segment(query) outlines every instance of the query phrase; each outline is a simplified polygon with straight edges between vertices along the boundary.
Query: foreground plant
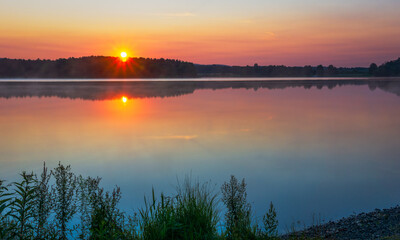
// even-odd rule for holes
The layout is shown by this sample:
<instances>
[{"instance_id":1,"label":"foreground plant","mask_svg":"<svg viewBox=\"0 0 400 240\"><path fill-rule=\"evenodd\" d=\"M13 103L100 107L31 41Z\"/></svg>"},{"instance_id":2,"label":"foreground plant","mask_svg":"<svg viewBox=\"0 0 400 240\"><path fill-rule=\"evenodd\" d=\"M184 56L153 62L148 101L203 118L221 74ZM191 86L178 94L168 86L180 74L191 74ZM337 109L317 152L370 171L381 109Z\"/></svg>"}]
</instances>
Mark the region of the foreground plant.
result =
<instances>
[{"instance_id":1,"label":"foreground plant","mask_svg":"<svg viewBox=\"0 0 400 240\"><path fill-rule=\"evenodd\" d=\"M22 239L27 239L32 237L32 233L33 229L32 221L34 217L34 212L33 210L35 198L35 193L36 189L34 176L33 173L29 174L23 172L19 175L23 178L21 182L14 182L13 184L15 188L14 193L14 198L11 205L11 209L10 216L12 216L14 221L12 225L15 231L14 234L17 238Z\"/></svg>"},{"instance_id":2,"label":"foreground plant","mask_svg":"<svg viewBox=\"0 0 400 240\"><path fill-rule=\"evenodd\" d=\"M55 217L57 221L57 225L59 233L59 238L63 240L67 239L68 230L67 225L74 215L76 211L76 204L74 196L76 185L76 179L75 175L71 171L70 166L65 166L59 163L52 173L55 179L55 189L54 187L53 192L55 199L55 209Z\"/></svg>"},{"instance_id":3,"label":"foreground plant","mask_svg":"<svg viewBox=\"0 0 400 240\"><path fill-rule=\"evenodd\" d=\"M178 222L183 226L184 230L182 232L181 239L213 239L217 234L217 226L219 219L219 212L217 208L218 202L217 195L214 191L213 187L208 181L202 184L198 181L192 182L190 177L186 177L182 185L178 184L176 202L176 217Z\"/></svg>"},{"instance_id":4,"label":"foreground plant","mask_svg":"<svg viewBox=\"0 0 400 240\"><path fill-rule=\"evenodd\" d=\"M122 221L123 219L122 214L117 207L117 205L121 198L121 192L119 186L111 192L104 192L104 188L100 188L96 191L92 193L91 200L92 210L90 226L90 239L106 240L109 239L123 239L123 225Z\"/></svg>"},{"instance_id":5,"label":"foreground plant","mask_svg":"<svg viewBox=\"0 0 400 240\"><path fill-rule=\"evenodd\" d=\"M49 172L44 163L42 172L38 179L33 173L29 174L23 171L21 182L14 182L11 190L0 180L0 239L51 239L64 240L70 238L105 240L135 239L152 240L175 239L197 239L201 240L216 239L277 239L277 228L276 211L272 203L263 219L264 229L259 228L250 218L251 208L247 201L246 186L244 179L240 182L233 176L222 185L222 201L226 207L225 221L226 225L221 227L222 232L217 231L217 226L220 222L219 199L214 186L207 182L192 181L191 177L186 177L182 183L178 182L176 193L171 196L167 196L161 193L161 197L156 200L154 188L150 199L145 198L145 206L139 210L139 214L134 213L130 216L119 210L118 205L121 198L120 188L116 187L113 191L109 192L100 187L100 178L92 178L76 177L71 170L70 166L65 166L60 163L55 169ZM76 222L81 221L73 226L71 222Z\"/></svg>"},{"instance_id":6,"label":"foreground plant","mask_svg":"<svg viewBox=\"0 0 400 240\"><path fill-rule=\"evenodd\" d=\"M226 227L226 233L228 239L247 239L252 237L254 231L251 226L251 222L250 218L251 208L250 204L247 201L246 184L244 178L240 183L236 177L232 175L229 182L224 183L221 188L223 197L222 196L222 201L226 207L227 211L225 215Z\"/></svg>"},{"instance_id":7,"label":"foreground plant","mask_svg":"<svg viewBox=\"0 0 400 240\"><path fill-rule=\"evenodd\" d=\"M170 197L166 197L165 195L161 193L161 200L159 201L156 200L154 189L152 189L152 196L151 201L144 197L145 206L139 210L140 221L139 219L141 234L142 238L146 240L159 239L176 239L178 232L182 230L183 226L177 221L176 216L176 210L174 206L174 199Z\"/></svg>"},{"instance_id":8,"label":"foreground plant","mask_svg":"<svg viewBox=\"0 0 400 240\"><path fill-rule=\"evenodd\" d=\"M263 217L263 221L264 229L265 233L264 234L267 239L276 238L277 238L278 234L277 227L278 227L278 223L276 211L274 206L272 202L270 202L270 206L268 211Z\"/></svg>"},{"instance_id":9,"label":"foreground plant","mask_svg":"<svg viewBox=\"0 0 400 240\"><path fill-rule=\"evenodd\" d=\"M8 217L10 213L7 209L10 206L12 198L12 194L7 191L9 191L8 186L4 185L4 181L0 180L0 239L6 239L10 231L8 229L9 227L7 223L7 217Z\"/></svg>"},{"instance_id":10,"label":"foreground plant","mask_svg":"<svg viewBox=\"0 0 400 240\"><path fill-rule=\"evenodd\" d=\"M182 184L178 184L176 196L170 197L161 194L160 202L155 198L154 188L152 191L152 197L150 201L145 198L145 207L140 210L140 228L143 239L215 239L217 236L217 224L219 220L219 212L217 208L218 203L217 196L209 183L200 184L198 181L192 182L190 178L186 177Z\"/></svg>"},{"instance_id":11,"label":"foreground plant","mask_svg":"<svg viewBox=\"0 0 400 240\"><path fill-rule=\"evenodd\" d=\"M92 197L95 192L98 191L101 178L97 177L98 178L90 178L92 177L84 178L80 175L77 179L76 197L77 201L77 211L79 212L80 224L77 225L76 228L79 239L86 239L90 232L89 232L91 220L91 216L93 211L92 205Z\"/></svg>"},{"instance_id":12,"label":"foreground plant","mask_svg":"<svg viewBox=\"0 0 400 240\"><path fill-rule=\"evenodd\" d=\"M51 175L44 162L43 166L43 170L41 174L39 179L35 183L35 197L33 210L34 214L35 224L36 225L35 229L36 239L42 239L46 238L47 234L46 234L50 228L50 227L47 228L49 220L50 215L54 205L53 202L53 198L51 197L51 193L50 189L49 182Z\"/></svg>"}]
</instances>

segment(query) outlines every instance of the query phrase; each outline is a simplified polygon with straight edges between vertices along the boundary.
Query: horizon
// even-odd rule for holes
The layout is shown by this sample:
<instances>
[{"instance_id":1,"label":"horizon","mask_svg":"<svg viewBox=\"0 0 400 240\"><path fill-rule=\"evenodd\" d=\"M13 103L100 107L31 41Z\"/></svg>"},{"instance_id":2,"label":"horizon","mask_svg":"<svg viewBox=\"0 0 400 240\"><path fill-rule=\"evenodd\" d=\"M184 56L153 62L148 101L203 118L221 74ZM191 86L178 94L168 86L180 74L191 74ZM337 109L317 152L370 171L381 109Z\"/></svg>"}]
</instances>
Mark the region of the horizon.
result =
<instances>
[{"instance_id":1,"label":"horizon","mask_svg":"<svg viewBox=\"0 0 400 240\"><path fill-rule=\"evenodd\" d=\"M256 63L240 65L219 64L215 63L205 64L187 61L183 59L174 59L159 57L161 58L152 58L148 57L138 56L130 57L132 56L128 56L124 58L131 59L141 59L139 58L148 59L161 59L178 61L183 62L191 63L195 65L215 65L219 66L238 67L242 67L249 66L253 67L256 64L261 67L274 66L297 67L303 67L310 66L314 68L319 66L320 65L321 65L325 68L332 64L326 65L321 64L311 65L263 65ZM117 59L122 57L117 56L94 55L89 55L91 56L66 57L53 59L39 58L34 59L30 58L14 58L0 57L0 59L16 60L35 61L39 60L40 61L55 61L63 59L74 59L85 58L96 57L117 58ZM398 57L394 59L389 59L385 61L381 64L378 64L374 62L372 62L367 66L354 66L350 67L346 66L337 66L333 65L334 67L339 68L369 68L371 63L372 64L376 64L379 66L386 63L400 59L400 57ZM124 62L127 60L123 60Z\"/></svg>"},{"instance_id":2,"label":"horizon","mask_svg":"<svg viewBox=\"0 0 400 240\"><path fill-rule=\"evenodd\" d=\"M0 57L23 59L53 59L91 55L107 55L116 56L122 51L126 51L130 56L137 57L180 59L198 64L212 64L236 66L251 65L257 62L259 65L314 66L321 64L348 67L368 67L370 63L382 64L400 56L400 31L397 27L400 23L398 12L400 2L393 0L376 1L366 0L323 2L313 0L299 1L294 0L270 1L252 0L246 3L225 0L217 2L189 1L177 0L167 4L159 0L138 3L126 0L110 2L105 0L81 2L77 0L55 3L49 0L42 0L33 4L29 1L7 1L0 2Z\"/></svg>"}]
</instances>

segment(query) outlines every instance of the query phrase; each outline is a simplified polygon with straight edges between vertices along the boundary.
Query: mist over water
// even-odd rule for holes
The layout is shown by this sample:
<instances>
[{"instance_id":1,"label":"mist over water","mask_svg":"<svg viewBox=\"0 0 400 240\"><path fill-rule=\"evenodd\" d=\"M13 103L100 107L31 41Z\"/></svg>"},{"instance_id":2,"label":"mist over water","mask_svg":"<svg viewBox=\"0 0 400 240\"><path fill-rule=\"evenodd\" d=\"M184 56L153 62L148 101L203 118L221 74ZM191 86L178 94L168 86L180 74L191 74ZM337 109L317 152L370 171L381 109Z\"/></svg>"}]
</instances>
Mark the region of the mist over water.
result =
<instances>
[{"instance_id":1,"label":"mist over water","mask_svg":"<svg viewBox=\"0 0 400 240\"><path fill-rule=\"evenodd\" d=\"M120 208L130 211L142 205L144 195L150 195L152 185L158 191L173 192L177 177L182 179L186 173L205 181L210 180L217 185L217 191L232 173L239 178L245 178L248 184L248 199L252 203L256 218L262 216L272 200L276 206L281 230L298 220L310 225L314 213L327 221L360 212L397 205L400 200L399 184L400 180L400 90L400 82L395 79L381 81L347 79L335 81L330 80L218 82L184 82L166 81L162 82L104 83L0 83L0 177L9 181L14 181L22 170L40 172L43 160L51 168L61 162L72 166L73 171L79 174L102 177L105 187L120 186L123 194Z\"/></svg>"}]
</instances>

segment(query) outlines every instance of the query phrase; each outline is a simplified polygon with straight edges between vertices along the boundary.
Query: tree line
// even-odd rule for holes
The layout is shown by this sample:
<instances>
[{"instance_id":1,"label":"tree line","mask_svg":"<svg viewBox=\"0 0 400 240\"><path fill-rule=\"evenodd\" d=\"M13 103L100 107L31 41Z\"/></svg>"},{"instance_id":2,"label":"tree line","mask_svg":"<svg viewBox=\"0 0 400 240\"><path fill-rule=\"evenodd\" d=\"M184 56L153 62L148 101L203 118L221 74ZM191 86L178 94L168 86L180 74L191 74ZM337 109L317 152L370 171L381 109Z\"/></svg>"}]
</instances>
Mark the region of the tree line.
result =
<instances>
[{"instance_id":1,"label":"tree line","mask_svg":"<svg viewBox=\"0 0 400 240\"><path fill-rule=\"evenodd\" d=\"M377 64L373 63L370 65L369 70L369 74L373 75L374 76L387 77L396 76L400 76L400 58L399 58L396 60L390 61L383 64L378 67Z\"/></svg>"},{"instance_id":2,"label":"tree line","mask_svg":"<svg viewBox=\"0 0 400 240\"><path fill-rule=\"evenodd\" d=\"M267 66L259 66L257 63L252 66L237 66L215 65L196 65L197 71L199 76L206 77L358 77L369 76L368 68L363 68L359 67L355 68L338 68L331 65L326 67L319 65L315 67L311 66L297 67L290 67L282 65L277 66L273 65Z\"/></svg>"},{"instance_id":3,"label":"tree line","mask_svg":"<svg viewBox=\"0 0 400 240\"><path fill-rule=\"evenodd\" d=\"M0 58L0 78L184 78L207 77L349 77L390 76L400 76L400 58L396 60L387 62L379 66L373 62L369 68L357 67L351 68L319 65L317 66L291 67L281 65L259 66L257 63L252 66L203 65L171 59L129 58L125 61L116 57L93 56L88 57L48 60L29 60Z\"/></svg>"},{"instance_id":4,"label":"tree line","mask_svg":"<svg viewBox=\"0 0 400 240\"><path fill-rule=\"evenodd\" d=\"M0 77L3 78L155 78L190 77L196 77L196 69L192 63L168 59L133 58L129 58L124 61L116 57L92 56L90 57L73 58L52 60L34 60L10 59L4 58L0 59Z\"/></svg>"},{"instance_id":5,"label":"tree line","mask_svg":"<svg viewBox=\"0 0 400 240\"><path fill-rule=\"evenodd\" d=\"M375 76L379 77L384 76L400 76L400 57L398 60L386 62L378 67L376 63L372 63L369 68L357 67L350 68L342 67L336 67L332 65L326 66L321 65L313 66L308 65L303 67L290 67L282 65L259 66L257 63L252 66L238 66L216 65L196 65L197 72L199 76L208 77L371 77Z\"/></svg>"}]
</instances>

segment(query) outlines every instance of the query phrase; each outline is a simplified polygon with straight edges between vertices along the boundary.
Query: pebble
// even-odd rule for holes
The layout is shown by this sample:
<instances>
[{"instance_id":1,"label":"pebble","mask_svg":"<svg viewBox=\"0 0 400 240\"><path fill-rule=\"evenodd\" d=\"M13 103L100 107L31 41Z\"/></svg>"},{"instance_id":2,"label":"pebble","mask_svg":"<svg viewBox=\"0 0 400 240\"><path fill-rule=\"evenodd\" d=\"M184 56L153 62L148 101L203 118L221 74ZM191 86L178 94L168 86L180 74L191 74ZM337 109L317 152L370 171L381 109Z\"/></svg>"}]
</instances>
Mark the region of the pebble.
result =
<instances>
[{"instance_id":1,"label":"pebble","mask_svg":"<svg viewBox=\"0 0 400 240\"><path fill-rule=\"evenodd\" d=\"M367 239L389 239L400 239L400 205L389 209L376 209L372 212L366 213L361 213L357 215L353 215L347 218L343 218L335 222L331 221L325 224L310 227L306 229L292 233L286 234L281 236L282 239L292 239L298 237L330 239L356 240Z\"/></svg>"}]
</instances>

